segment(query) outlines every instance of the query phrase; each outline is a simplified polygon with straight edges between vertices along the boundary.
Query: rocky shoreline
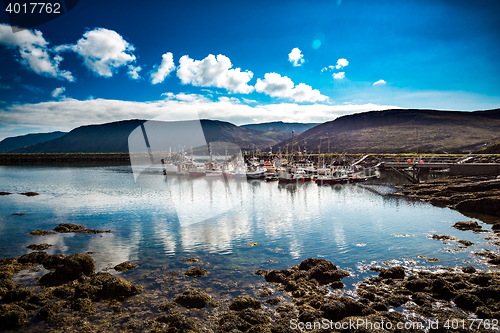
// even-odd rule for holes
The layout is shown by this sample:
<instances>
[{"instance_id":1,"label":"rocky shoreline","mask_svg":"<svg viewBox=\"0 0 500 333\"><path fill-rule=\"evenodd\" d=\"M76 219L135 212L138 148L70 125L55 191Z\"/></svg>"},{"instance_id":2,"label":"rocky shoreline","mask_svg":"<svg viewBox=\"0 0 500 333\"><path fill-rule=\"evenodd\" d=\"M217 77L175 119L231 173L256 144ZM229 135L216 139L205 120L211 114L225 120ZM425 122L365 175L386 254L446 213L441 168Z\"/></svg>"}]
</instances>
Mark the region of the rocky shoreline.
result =
<instances>
[{"instance_id":1,"label":"rocky shoreline","mask_svg":"<svg viewBox=\"0 0 500 333\"><path fill-rule=\"evenodd\" d=\"M474 214L485 214L489 215L498 222L500 222L500 178L485 177L453 177L430 180L421 182L418 184L410 184L398 185L397 187L401 189L398 194L428 202L437 207L448 207L459 211L467 215Z\"/></svg>"},{"instance_id":2,"label":"rocky shoreline","mask_svg":"<svg viewBox=\"0 0 500 333\"><path fill-rule=\"evenodd\" d=\"M201 260L193 257L180 260L189 268L181 272L151 273L154 280L172 285L169 297L166 291L134 284L119 275L139 268L137 263L125 262L115 266L111 270L96 272L94 260L90 254L50 255L44 252L51 244L28 245L34 251L17 258L0 259L0 330L8 330L70 332L120 331L143 332L261 332L274 333L293 332L299 329L314 332L421 332L430 331L491 332L493 327L497 327L500 316L500 272L480 272L470 266L430 273L400 266L385 268L371 267L374 276L358 283L353 291L344 291L343 279L352 275L326 259L310 258L288 269L258 270L252 274L263 280L253 294L228 282L224 284L232 297L228 298L208 287L203 288L196 281L201 278L214 285L218 282L209 278L216 272L205 269ZM60 224L52 232L98 233L111 231L91 230L79 225ZM478 232L482 227L475 222L457 222L454 227ZM24 272L43 273L27 282L16 281L16 277ZM451 236L433 235L435 239L446 241ZM455 329L449 329L452 323L462 323ZM181 274L188 280L177 279Z\"/></svg>"}]
</instances>

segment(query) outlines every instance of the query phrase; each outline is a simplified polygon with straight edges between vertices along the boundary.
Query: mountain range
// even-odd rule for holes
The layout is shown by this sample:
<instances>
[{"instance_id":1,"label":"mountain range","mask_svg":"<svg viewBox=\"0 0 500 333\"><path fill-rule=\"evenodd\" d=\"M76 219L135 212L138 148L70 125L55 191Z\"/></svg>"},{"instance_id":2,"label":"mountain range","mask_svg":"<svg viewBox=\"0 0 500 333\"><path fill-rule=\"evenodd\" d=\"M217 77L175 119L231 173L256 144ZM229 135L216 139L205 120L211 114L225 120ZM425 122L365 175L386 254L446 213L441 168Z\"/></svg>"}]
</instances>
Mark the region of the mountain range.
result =
<instances>
[{"instance_id":1,"label":"mountain range","mask_svg":"<svg viewBox=\"0 0 500 333\"><path fill-rule=\"evenodd\" d=\"M274 146L272 150L291 150L293 145L295 151L299 148L314 151L328 152L328 142L332 153L349 152L353 153L360 152L431 152L474 151L500 141L500 109L470 112L406 109L381 110L343 116L312 128L298 135L293 139L288 139Z\"/></svg>"},{"instance_id":2,"label":"mountain range","mask_svg":"<svg viewBox=\"0 0 500 333\"><path fill-rule=\"evenodd\" d=\"M291 133L293 131L296 133L301 133L311 128L321 124L322 123L288 123L280 121L274 122L240 125L240 127L263 131L267 131L280 130Z\"/></svg>"},{"instance_id":3,"label":"mountain range","mask_svg":"<svg viewBox=\"0 0 500 333\"><path fill-rule=\"evenodd\" d=\"M381 111L372 111L340 117L334 120L317 125L313 123L289 123L277 122L237 126L228 122L213 120L201 120L200 124L207 142L231 142L246 150L257 148L266 149L271 146L273 151L298 149L317 152L374 152L435 152L476 151L480 149L484 151L497 151L500 140L500 109L470 112L408 109L396 109ZM128 138L132 131L144 124L147 120L125 120L106 124L81 126L67 133L59 132L36 134L7 138L0 142L0 152L19 153L125 153L129 151ZM165 133L187 126L189 122L163 122L158 124ZM291 134L292 129L296 134L292 141Z\"/></svg>"}]
</instances>

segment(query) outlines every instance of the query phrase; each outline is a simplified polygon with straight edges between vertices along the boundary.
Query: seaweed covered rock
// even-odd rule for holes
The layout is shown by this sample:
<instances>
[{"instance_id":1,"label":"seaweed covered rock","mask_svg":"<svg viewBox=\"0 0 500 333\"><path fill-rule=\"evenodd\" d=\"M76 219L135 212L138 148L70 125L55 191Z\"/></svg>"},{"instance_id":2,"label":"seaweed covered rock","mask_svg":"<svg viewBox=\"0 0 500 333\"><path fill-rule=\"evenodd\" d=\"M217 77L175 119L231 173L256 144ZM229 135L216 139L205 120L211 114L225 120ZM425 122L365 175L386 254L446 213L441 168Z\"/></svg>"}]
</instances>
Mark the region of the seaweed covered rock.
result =
<instances>
[{"instance_id":1,"label":"seaweed covered rock","mask_svg":"<svg viewBox=\"0 0 500 333\"><path fill-rule=\"evenodd\" d=\"M82 276L89 276L93 275L95 267L94 260L90 255L82 254L72 254L72 255L65 257L62 261L60 265L56 268L55 272L48 273L41 277L40 282L41 284L52 285L58 285L77 279Z\"/></svg>"},{"instance_id":2,"label":"seaweed covered rock","mask_svg":"<svg viewBox=\"0 0 500 333\"><path fill-rule=\"evenodd\" d=\"M193 277L200 277L204 276L208 274L208 272L206 269L202 268L195 267L191 267L184 273L186 276Z\"/></svg>"},{"instance_id":3,"label":"seaweed covered rock","mask_svg":"<svg viewBox=\"0 0 500 333\"><path fill-rule=\"evenodd\" d=\"M306 270L306 271L318 266L322 267L322 270L325 271L332 270L336 270L337 268L334 264L324 259L320 258L308 258L300 263L299 265L299 269L302 270Z\"/></svg>"},{"instance_id":4,"label":"seaweed covered rock","mask_svg":"<svg viewBox=\"0 0 500 333\"><path fill-rule=\"evenodd\" d=\"M480 230L481 228L481 226L475 221L460 221L462 222L457 222L452 226L455 228L461 230Z\"/></svg>"},{"instance_id":5,"label":"seaweed covered rock","mask_svg":"<svg viewBox=\"0 0 500 333\"><path fill-rule=\"evenodd\" d=\"M167 328L166 332L188 332L195 333L200 331L196 323L191 319L181 314L177 313L167 315L163 315L155 319L156 322L167 324Z\"/></svg>"},{"instance_id":6,"label":"seaweed covered rock","mask_svg":"<svg viewBox=\"0 0 500 333\"><path fill-rule=\"evenodd\" d=\"M206 306L210 300L210 296L202 290L198 289L185 290L182 294L176 296L175 302L187 308L202 308Z\"/></svg>"},{"instance_id":7,"label":"seaweed covered rock","mask_svg":"<svg viewBox=\"0 0 500 333\"><path fill-rule=\"evenodd\" d=\"M50 244L45 243L41 244L31 244L26 247L28 249L30 249L36 251L42 251L48 249L53 246Z\"/></svg>"},{"instance_id":8,"label":"seaweed covered rock","mask_svg":"<svg viewBox=\"0 0 500 333\"><path fill-rule=\"evenodd\" d=\"M261 308L261 302L251 297L247 296L241 296L237 298L229 305L229 309L237 311L240 311L248 308L259 309Z\"/></svg>"},{"instance_id":9,"label":"seaweed covered rock","mask_svg":"<svg viewBox=\"0 0 500 333\"><path fill-rule=\"evenodd\" d=\"M10 290L4 294L3 298L2 296L2 301L5 303L10 303L22 301L32 296L33 294L31 291L23 288L17 288Z\"/></svg>"},{"instance_id":10,"label":"seaweed covered rock","mask_svg":"<svg viewBox=\"0 0 500 333\"><path fill-rule=\"evenodd\" d=\"M21 307L17 305L13 304L2 304L0 307L0 329L7 330L20 328L25 322L27 318L27 314L25 310Z\"/></svg>"},{"instance_id":11,"label":"seaweed covered rock","mask_svg":"<svg viewBox=\"0 0 500 333\"><path fill-rule=\"evenodd\" d=\"M134 269L138 267L138 265L129 261L127 261L114 266L114 268L115 270L121 272L128 271Z\"/></svg>"},{"instance_id":12,"label":"seaweed covered rock","mask_svg":"<svg viewBox=\"0 0 500 333\"><path fill-rule=\"evenodd\" d=\"M139 288L128 281L122 278L114 276L109 273L97 273L90 282L90 284L99 288L97 296L104 299L116 299L133 296L140 292L140 288Z\"/></svg>"},{"instance_id":13,"label":"seaweed covered rock","mask_svg":"<svg viewBox=\"0 0 500 333\"><path fill-rule=\"evenodd\" d=\"M85 225L81 225L66 223L62 223L55 227L54 230L55 231L59 233L89 233L93 234L104 233L112 233L112 231L111 230L107 230L103 231L104 230L89 229L84 226Z\"/></svg>"},{"instance_id":14,"label":"seaweed covered rock","mask_svg":"<svg viewBox=\"0 0 500 333\"><path fill-rule=\"evenodd\" d=\"M405 268L400 266L396 266L388 269L383 269L378 275L382 278L389 279L387 278L394 279L404 279L405 275Z\"/></svg>"},{"instance_id":15,"label":"seaweed covered rock","mask_svg":"<svg viewBox=\"0 0 500 333\"><path fill-rule=\"evenodd\" d=\"M21 263L26 263L41 264L47 259L49 255L45 252L30 252L32 253L25 254L18 258L18 262Z\"/></svg>"},{"instance_id":16,"label":"seaweed covered rock","mask_svg":"<svg viewBox=\"0 0 500 333\"><path fill-rule=\"evenodd\" d=\"M46 321L54 321L57 317L62 309L63 305L62 302L53 302L55 303L51 303L47 304L40 309L37 314L36 317L41 320Z\"/></svg>"},{"instance_id":17,"label":"seaweed covered rock","mask_svg":"<svg viewBox=\"0 0 500 333\"><path fill-rule=\"evenodd\" d=\"M63 263L65 256L62 254L53 254L55 255L50 255L42 262L43 266L47 269L54 269L61 265Z\"/></svg>"}]
</instances>

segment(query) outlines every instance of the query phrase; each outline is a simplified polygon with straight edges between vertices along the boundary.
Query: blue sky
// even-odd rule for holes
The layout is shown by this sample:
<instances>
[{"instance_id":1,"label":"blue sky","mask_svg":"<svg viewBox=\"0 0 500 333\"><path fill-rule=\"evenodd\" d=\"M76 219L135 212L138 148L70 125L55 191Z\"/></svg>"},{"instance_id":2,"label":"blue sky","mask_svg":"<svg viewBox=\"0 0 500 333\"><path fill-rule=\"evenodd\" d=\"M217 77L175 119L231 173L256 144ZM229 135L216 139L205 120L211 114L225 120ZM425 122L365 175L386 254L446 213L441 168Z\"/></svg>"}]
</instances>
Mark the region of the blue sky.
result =
<instances>
[{"instance_id":1,"label":"blue sky","mask_svg":"<svg viewBox=\"0 0 500 333\"><path fill-rule=\"evenodd\" d=\"M470 111L500 108L500 1L425 0L389 1L360 0L247 2L230 1L104 1L84 0L63 16L28 30L13 33L6 12L1 12L0 23L0 138L29 133L71 129L78 126L135 118L149 119L166 114L172 119L182 119L185 114L195 111L203 118L222 119L238 124L279 120L307 122L324 122L346 114L399 107Z\"/></svg>"}]
</instances>

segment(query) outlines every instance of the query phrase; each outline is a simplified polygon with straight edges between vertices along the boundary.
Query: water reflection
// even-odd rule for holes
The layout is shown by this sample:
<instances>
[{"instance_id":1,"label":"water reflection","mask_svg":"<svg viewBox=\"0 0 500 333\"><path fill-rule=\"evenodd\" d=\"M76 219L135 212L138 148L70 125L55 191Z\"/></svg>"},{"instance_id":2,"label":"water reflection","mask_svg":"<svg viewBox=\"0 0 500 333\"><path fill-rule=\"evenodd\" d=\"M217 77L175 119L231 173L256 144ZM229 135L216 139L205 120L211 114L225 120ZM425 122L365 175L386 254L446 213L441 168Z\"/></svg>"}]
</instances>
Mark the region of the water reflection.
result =
<instances>
[{"instance_id":1,"label":"water reflection","mask_svg":"<svg viewBox=\"0 0 500 333\"><path fill-rule=\"evenodd\" d=\"M374 184L319 186L310 182L285 185L257 180L228 182L223 179L198 178L188 181L180 181L173 177L158 183L156 188L141 188L135 184L132 174L123 167L63 168L12 167L0 169L0 179L4 187L0 190L12 192L38 191L41 196L29 198L17 194L0 197L0 240L2 257L24 254L26 245L44 243L55 244L46 252L63 254L92 252L100 268L130 260L139 260L143 262L156 262L175 256L204 253L216 256L225 255L244 264L257 264L272 259L286 266L308 257L323 257L354 269L359 262L399 260L412 260L418 255L440 258L440 265L452 267L467 260L478 266L483 265L472 253L478 248L488 248L483 235L463 232L449 227L455 222L466 218L456 211L433 207L425 203L398 197L379 195L392 192L390 187ZM83 235L61 234L39 237L28 236L29 231L38 229L49 230L62 222L80 224L96 229L115 230L114 234ZM445 234L472 241L478 245L464 249L427 238L432 233ZM25 216L10 216L15 212L30 212ZM259 243L256 247L246 248L250 243ZM412 235L412 237L397 237L401 235Z\"/></svg>"}]
</instances>

